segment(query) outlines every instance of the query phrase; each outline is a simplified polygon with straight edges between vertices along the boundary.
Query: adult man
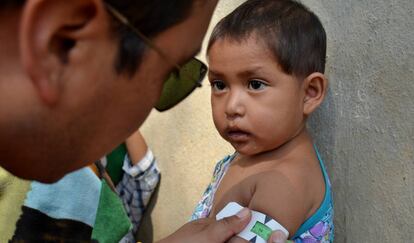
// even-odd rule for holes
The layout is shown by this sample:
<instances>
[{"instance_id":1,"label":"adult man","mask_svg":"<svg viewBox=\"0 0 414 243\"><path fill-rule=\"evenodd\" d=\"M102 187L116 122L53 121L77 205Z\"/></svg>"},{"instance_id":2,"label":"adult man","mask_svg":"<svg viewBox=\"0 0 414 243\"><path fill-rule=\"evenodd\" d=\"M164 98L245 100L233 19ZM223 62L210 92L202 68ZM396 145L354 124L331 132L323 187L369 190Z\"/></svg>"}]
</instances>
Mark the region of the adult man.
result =
<instances>
[{"instance_id":1,"label":"adult man","mask_svg":"<svg viewBox=\"0 0 414 243\"><path fill-rule=\"evenodd\" d=\"M1 0L0 8L0 165L20 178L33 179L43 182L54 182L67 173L82 167L96 160L121 142L140 126L159 99L164 81L173 69L179 68L198 52L217 0L144 0L140 1L124 0ZM245 226L251 216L247 209L238 216L215 222L209 220L188 224L167 239L168 242L222 242ZM172 100L170 106L180 100Z\"/></svg>"},{"instance_id":2,"label":"adult man","mask_svg":"<svg viewBox=\"0 0 414 243\"><path fill-rule=\"evenodd\" d=\"M44 182L53 182L69 172L91 163L113 148L139 127L159 98L163 82L175 65L185 63L198 51L217 1L183 0L168 1L170 6L164 7L166 1L135 1L95 0L53 1L44 0L38 1L7 0L2 2L1 14L0 109L0 129L1 165L14 174L25 179L34 179ZM127 10L125 14L151 41L164 55L148 45L108 12L108 6L113 6L122 10Z\"/></svg>"}]
</instances>

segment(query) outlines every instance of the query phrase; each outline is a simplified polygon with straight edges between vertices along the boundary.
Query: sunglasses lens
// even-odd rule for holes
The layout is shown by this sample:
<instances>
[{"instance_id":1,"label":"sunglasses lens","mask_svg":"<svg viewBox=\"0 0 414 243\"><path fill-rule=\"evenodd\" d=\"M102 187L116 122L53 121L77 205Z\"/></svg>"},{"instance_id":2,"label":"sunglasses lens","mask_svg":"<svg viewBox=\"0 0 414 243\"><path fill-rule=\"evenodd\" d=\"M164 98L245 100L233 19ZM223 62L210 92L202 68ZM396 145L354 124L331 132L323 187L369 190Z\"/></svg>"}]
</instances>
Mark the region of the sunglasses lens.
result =
<instances>
[{"instance_id":1,"label":"sunglasses lens","mask_svg":"<svg viewBox=\"0 0 414 243\"><path fill-rule=\"evenodd\" d=\"M160 99L159 100L155 107L159 111L163 111L167 110L171 108L187 97L194 89L200 85L207 71L206 65L197 59L193 58L180 69L173 73L172 73L164 84Z\"/></svg>"}]
</instances>

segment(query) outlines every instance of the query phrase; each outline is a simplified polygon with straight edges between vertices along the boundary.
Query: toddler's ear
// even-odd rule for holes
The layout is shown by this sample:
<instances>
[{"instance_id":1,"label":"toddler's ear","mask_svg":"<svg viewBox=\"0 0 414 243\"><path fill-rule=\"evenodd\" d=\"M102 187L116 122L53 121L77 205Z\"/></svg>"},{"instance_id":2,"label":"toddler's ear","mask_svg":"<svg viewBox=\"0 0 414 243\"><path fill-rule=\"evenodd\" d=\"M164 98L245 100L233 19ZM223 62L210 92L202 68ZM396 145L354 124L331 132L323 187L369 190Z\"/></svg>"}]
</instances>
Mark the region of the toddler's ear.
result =
<instances>
[{"instance_id":1,"label":"toddler's ear","mask_svg":"<svg viewBox=\"0 0 414 243\"><path fill-rule=\"evenodd\" d=\"M323 101L326 94L328 85L328 81L324 74L317 72L311 74L304 79L303 84L305 94L304 99L304 114L307 116L311 114L322 102Z\"/></svg>"}]
</instances>

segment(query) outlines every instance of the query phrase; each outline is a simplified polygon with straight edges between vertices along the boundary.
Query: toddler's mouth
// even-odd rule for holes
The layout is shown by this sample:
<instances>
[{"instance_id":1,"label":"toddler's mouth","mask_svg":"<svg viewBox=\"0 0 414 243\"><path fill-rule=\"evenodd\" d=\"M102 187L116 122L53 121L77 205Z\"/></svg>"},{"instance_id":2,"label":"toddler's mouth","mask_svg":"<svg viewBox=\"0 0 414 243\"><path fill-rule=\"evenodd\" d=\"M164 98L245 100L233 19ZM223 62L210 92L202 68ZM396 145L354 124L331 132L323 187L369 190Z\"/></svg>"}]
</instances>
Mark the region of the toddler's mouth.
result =
<instances>
[{"instance_id":1,"label":"toddler's mouth","mask_svg":"<svg viewBox=\"0 0 414 243\"><path fill-rule=\"evenodd\" d=\"M249 138L250 134L250 133L247 132L240 129L228 129L226 132L227 136L231 142L243 142L247 140Z\"/></svg>"}]
</instances>

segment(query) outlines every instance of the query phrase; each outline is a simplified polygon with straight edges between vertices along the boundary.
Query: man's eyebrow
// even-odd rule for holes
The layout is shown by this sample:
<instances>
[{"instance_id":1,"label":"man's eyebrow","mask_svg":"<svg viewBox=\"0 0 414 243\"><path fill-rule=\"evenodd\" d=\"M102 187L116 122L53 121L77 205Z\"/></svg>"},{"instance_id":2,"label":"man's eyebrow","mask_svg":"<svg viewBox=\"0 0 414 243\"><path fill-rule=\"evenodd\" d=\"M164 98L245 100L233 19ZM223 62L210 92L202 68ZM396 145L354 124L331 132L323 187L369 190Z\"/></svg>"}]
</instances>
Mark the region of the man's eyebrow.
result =
<instances>
[{"instance_id":1,"label":"man's eyebrow","mask_svg":"<svg viewBox=\"0 0 414 243\"><path fill-rule=\"evenodd\" d=\"M180 67L185 64L190 60L196 57L201 51L201 47L197 48L194 52L193 50L192 54L187 57L188 58L184 60L179 63Z\"/></svg>"}]
</instances>

